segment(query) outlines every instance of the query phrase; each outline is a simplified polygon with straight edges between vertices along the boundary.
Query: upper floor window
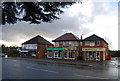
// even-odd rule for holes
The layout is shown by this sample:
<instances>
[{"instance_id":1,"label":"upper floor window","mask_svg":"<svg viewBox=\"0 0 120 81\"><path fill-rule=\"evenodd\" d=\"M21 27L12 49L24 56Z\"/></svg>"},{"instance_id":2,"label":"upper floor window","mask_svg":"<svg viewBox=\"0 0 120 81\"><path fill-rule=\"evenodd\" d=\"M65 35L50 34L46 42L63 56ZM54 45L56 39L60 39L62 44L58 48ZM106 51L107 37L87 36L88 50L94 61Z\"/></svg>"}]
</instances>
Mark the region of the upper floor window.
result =
<instances>
[{"instance_id":1,"label":"upper floor window","mask_svg":"<svg viewBox=\"0 0 120 81\"><path fill-rule=\"evenodd\" d=\"M90 46L90 42L88 41L86 41L85 44L85 46Z\"/></svg>"},{"instance_id":2,"label":"upper floor window","mask_svg":"<svg viewBox=\"0 0 120 81\"><path fill-rule=\"evenodd\" d=\"M65 44L65 46L69 46L69 41L66 41Z\"/></svg>"},{"instance_id":3,"label":"upper floor window","mask_svg":"<svg viewBox=\"0 0 120 81\"><path fill-rule=\"evenodd\" d=\"M99 46L100 45L100 41L95 41L95 46Z\"/></svg>"},{"instance_id":4,"label":"upper floor window","mask_svg":"<svg viewBox=\"0 0 120 81\"><path fill-rule=\"evenodd\" d=\"M74 43L74 46L78 46L78 42L76 40Z\"/></svg>"},{"instance_id":5,"label":"upper floor window","mask_svg":"<svg viewBox=\"0 0 120 81\"><path fill-rule=\"evenodd\" d=\"M55 42L55 47L59 47L59 43L57 42Z\"/></svg>"},{"instance_id":6,"label":"upper floor window","mask_svg":"<svg viewBox=\"0 0 120 81\"><path fill-rule=\"evenodd\" d=\"M63 42L59 42L59 46L63 46Z\"/></svg>"},{"instance_id":7,"label":"upper floor window","mask_svg":"<svg viewBox=\"0 0 120 81\"><path fill-rule=\"evenodd\" d=\"M90 46L95 46L95 42L90 42Z\"/></svg>"}]
</instances>

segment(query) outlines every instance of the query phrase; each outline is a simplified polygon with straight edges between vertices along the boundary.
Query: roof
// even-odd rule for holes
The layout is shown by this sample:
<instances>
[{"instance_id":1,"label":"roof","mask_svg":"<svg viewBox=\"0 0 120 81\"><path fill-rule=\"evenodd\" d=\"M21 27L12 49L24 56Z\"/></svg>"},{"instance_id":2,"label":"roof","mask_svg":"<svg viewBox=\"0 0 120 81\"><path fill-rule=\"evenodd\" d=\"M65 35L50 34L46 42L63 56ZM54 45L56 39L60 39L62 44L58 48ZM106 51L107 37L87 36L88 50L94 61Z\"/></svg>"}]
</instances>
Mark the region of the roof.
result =
<instances>
[{"instance_id":1,"label":"roof","mask_svg":"<svg viewBox=\"0 0 120 81\"><path fill-rule=\"evenodd\" d=\"M27 41L21 44L41 44L50 45L54 45L39 35L35 36L37 37L34 37Z\"/></svg>"},{"instance_id":2,"label":"roof","mask_svg":"<svg viewBox=\"0 0 120 81\"><path fill-rule=\"evenodd\" d=\"M78 37L71 33L67 33L59 37L54 40L53 41L53 42L64 41L80 41L80 39Z\"/></svg>"},{"instance_id":3,"label":"roof","mask_svg":"<svg viewBox=\"0 0 120 81\"><path fill-rule=\"evenodd\" d=\"M108 43L102 38L94 34L84 39L83 41L95 41L100 40L98 41L102 40L103 41L108 45Z\"/></svg>"}]
</instances>

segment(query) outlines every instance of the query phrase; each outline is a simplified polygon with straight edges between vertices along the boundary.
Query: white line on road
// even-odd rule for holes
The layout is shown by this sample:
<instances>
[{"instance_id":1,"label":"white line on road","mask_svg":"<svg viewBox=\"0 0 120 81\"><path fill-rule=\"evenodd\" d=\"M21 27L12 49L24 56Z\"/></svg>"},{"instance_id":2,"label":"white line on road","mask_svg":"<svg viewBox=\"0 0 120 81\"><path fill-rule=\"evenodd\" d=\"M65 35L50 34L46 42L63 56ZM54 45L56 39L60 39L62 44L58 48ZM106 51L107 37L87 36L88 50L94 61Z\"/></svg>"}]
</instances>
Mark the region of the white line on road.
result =
<instances>
[{"instance_id":1,"label":"white line on road","mask_svg":"<svg viewBox=\"0 0 120 81\"><path fill-rule=\"evenodd\" d=\"M95 79L110 79L108 78L97 77L91 76L81 75L74 75L77 76L85 77Z\"/></svg>"},{"instance_id":2,"label":"white line on road","mask_svg":"<svg viewBox=\"0 0 120 81\"><path fill-rule=\"evenodd\" d=\"M19 61L17 60L11 60L14 61Z\"/></svg>"},{"instance_id":3,"label":"white line on road","mask_svg":"<svg viewBox=\"0 0 120 81\"><path fill-rule=\"evenodd\" d=\"M26 67L30 69L43 71L48 72L55 73L59 73L59 72L47 70L45 69L39 69L30 67Z\"/></svg>"}]
</instances>

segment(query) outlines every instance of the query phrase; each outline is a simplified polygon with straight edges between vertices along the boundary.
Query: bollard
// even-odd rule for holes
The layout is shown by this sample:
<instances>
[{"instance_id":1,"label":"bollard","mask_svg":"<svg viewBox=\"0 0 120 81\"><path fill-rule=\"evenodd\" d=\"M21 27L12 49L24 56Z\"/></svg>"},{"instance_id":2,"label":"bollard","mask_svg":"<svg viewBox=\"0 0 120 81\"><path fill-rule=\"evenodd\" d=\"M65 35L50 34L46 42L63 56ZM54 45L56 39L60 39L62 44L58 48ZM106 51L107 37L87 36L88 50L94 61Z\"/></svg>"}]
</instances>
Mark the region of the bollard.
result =
<instances>
[{"instance_id":1,"label":"bollard","mask_svg":"<svg viewBox=\"0 0 120 81\"><path fill-rule=\"evenodd\" d=\"M8 55L5 55L5 58L8 58Z\"/></svg>"}]
</instances>

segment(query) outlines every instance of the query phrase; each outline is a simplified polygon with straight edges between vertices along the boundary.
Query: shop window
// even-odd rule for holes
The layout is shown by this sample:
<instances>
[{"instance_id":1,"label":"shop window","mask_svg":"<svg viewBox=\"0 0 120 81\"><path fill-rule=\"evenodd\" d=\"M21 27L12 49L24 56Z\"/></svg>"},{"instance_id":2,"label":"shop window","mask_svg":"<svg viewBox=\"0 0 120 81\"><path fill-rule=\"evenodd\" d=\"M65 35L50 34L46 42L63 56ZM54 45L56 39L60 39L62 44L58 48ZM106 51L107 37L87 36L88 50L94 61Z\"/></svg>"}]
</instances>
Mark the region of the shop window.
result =
<instances>
[{"instance_id":1,"label":"shop window","mask_svg":"<svg viewBox=\"0 0 120 81\"><path fill-rule=\"evenodd\" d=\"M89 51L86 51L86 60L90 59L89 58Z\"/></svg>"},{"instance_id":2,"label":"shop window","mask_svg":"<svg viewBox=\"0 0 120 81\"><path fill-rule=\"evenodd\" d=\"M62 57L62 51L59 51L58 53L58 57Z\"/></svg>"},{"instance_id":3,"label":"shop window","mask_svg":"<svg viewBox=\"0 0 120 81\"><path fill-rule=\"evenodd\" d=\"M100 52L97 52L96 56L98 60L99 58L100 60Z\"/></svg>"},{"instance_id":4,"label":"shop window","mask_svg":"<svg viewBox=\"0 0 120 81\"><path fill-rule=\"evenodd\" d=\"M98 46L100 45L100 41L95 41L95 45Z\"/></svg>"},{"instance_id":5,"label":"shop window","mask_svg":"<svg viewBox=\"0 0 120 81\"><path fill-rule=\"evenodd\" d=\"M48 56L51 57L52 57L52 51L49 51L49 52Z\"/></svg>"},{"instance_id":6,"label":"shop window","mask_svg":"<svg viewBox=\"0 0 120 81\"><path fill-rule=\"evenodd\" d=\"M69 51L65 51L65 58L67 58L68 52Z\"/></svg>"},{"instance_id":7,"label":"shop window","mask_svg":"<svg viewBox=\"0 0 120 81\"><path fill-rule=\"evenodd\" d=\"M92 58L92 51L89 51L89 57Z\"/></svg>"},{"instance_id":8,"label":"shop window","mask_svg":"<svg viewBox=\"0 0 120 81\"><path fill-rule=\"evenodd\" d=\"M70 55L71 53L71 57L69 58L74 58L75 56L75 55L74 51L71 51Z\"/></svg>"},{"instance_id":9,"label":"shop window","mask_svg":"<svg viewBox=\"0 0 120 81\"><path fill-rule=\"evenodd\" d=\"M54 51L54 57L57 58L58 56L58 51Z\"/></svg>"}]
</instances>

